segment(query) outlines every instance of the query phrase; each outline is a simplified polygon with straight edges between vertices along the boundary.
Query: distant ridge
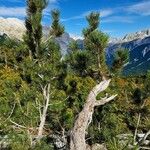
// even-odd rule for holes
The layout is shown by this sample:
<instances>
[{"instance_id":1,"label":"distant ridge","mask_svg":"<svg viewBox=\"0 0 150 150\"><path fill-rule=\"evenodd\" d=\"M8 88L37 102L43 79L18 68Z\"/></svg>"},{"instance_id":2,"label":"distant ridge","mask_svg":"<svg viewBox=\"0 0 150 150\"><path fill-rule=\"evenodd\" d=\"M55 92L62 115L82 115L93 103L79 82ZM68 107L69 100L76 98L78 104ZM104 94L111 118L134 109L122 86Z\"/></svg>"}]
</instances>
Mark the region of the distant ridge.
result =
<instances>
[{"instance_id":1,"label":"distant ridge","mask_svg":"<svg viewBox=\"0 0 150 150\"><path fill-rule=\"evenodd\" d=\"M150 29L146 29L148 30L144 30L129 34L126 35L122 38L110 38L109 44L106 50L106 61L109 66L111 66L113 59L114 54L117 49L122 48L128 49L130 54L130 60L124 67L124 74L128 75L133 74L138 74L138 73L142 74L147 72L147 70L150 70ZM22 40L22 37L25 32L25 26L23 21L15 18L8 18L6 19L1 17L0 20L0 40L4 40L4 39L7 35L9 38L13 38L17 39ZM67 53L69 43L74 40L77 40L78 44L82 50L83 48L83 40L81 39L73 39L68 33L64 33L60 38L56 38L56 40L59 44L61 48L61 52L63 56ZM43 33L46 39L48 37L49 33L49 27L43 27Z\"/></svg>"},{"instance_id":2,"label":"distant ridge","mask_svg":"<svg viewBox=\"0 0 150 150\"><path fill-rule=\"evenodd\" d=\"M4 36L7 36L12 39L22 40L23 38L23 36L26 30L24 22L22 20L15 18L4 18L0 17L0 39L3 39ZM64 33L61 37L57 38L56 37L56 42L58 42L61 48L61 52L63 56L64 55L67 53L69 43L73 40L74 40L68 33ZM43 25L43 30L44 38L48 38L49 34L49 29L51 28L44 26Z\"/></svg>"},{"instance_id":3,"label":"distant ridge","mask_svg":"<svg viewBox=\"0 0 150 150\"><path fill-rule=\"evenodd\" d=\"M0 35L6 34L8 37L17 39L21 40L23 35L24 34L26 29L25 30L24 22L22 20L15 18L7 18L7 19L0 17Z\"/></svg>"},{"instance_id":4,"label":"distant ridge","mask_svg":"<svg viewBox=\"0 0 150 150\"><path fill-rule=\"evenodd\" d=\"M112 44L117 43L122 43L131 41L139 39L144 39L146 37L150 36L150 29L146 29L144 30L138 31L134 33L126 34L124 37L120 38L110 38L109 44L110 43L114 43Z\"/></svg>"},{"instance_id":5,"label":"distant ridge","mask_svg":"<svg viewBox=\"0 0 150 150\"><path fill-rule=\"evenodd\" d=\"M116 51L116 50L121 48L126 49L129 51L129 62L124 66L124 70L123 71L124 75L136 75L145 74L149 69L150 71L150 29L146 29L148 30L144 30L130 34L129 34L125 36L121 39L115 39L111 40L107 49L106 50L106 60L108 65L111 66L113 62L114 54Z\"/></svg>"}]
</instances>

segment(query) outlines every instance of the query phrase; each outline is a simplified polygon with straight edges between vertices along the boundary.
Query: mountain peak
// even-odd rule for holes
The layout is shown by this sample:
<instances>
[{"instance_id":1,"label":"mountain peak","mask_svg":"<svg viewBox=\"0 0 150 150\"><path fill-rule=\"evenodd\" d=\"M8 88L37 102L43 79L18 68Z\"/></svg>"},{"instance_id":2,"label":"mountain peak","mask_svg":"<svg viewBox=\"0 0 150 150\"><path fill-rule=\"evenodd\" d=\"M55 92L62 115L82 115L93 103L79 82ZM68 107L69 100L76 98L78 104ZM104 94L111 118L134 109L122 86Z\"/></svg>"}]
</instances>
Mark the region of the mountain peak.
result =
<instances>
[{"instance_id":1,"label":"mountain peak","mask_svg":"<svg viewBox=\"0 0 150 150\"><path fill-rule=\"evenodd\" d=\"M150 36L150 29L145 29L147 30L144 30L133 33L125 35L122 39L123 43L124 42L128 41L126 42L131 41L138 39L142 39L148 36Z\"/></svg>"},{"instance_id":2,"label":"mountain peak","mask_svg":"<svg viewBox=\"0 0 150 150\"><path fill-rule=\"evenodd\" d=\"M134 32L136 33L131 33L127 34L122 38L110 38L109 43L114 44L118 43L122 43L129 42L134 40L143 39L149 36L150 36L150 29L145 29L145 30Z\"/></svg>"},{"instance_id":3,"label":"mountain peak","mask_svg":"<svg viewBox=\"0 0 150 150\"><path fill-rule=\"evenodd\" d=\"M18 40L22 39L23 33L24 33L26 29L25 28L24 22L22 20L15 18L6 18L0 17L0 34L3 35L1 34L5 34L9 37L11 38L20 39Z\"/></svg>"}]
</instances>

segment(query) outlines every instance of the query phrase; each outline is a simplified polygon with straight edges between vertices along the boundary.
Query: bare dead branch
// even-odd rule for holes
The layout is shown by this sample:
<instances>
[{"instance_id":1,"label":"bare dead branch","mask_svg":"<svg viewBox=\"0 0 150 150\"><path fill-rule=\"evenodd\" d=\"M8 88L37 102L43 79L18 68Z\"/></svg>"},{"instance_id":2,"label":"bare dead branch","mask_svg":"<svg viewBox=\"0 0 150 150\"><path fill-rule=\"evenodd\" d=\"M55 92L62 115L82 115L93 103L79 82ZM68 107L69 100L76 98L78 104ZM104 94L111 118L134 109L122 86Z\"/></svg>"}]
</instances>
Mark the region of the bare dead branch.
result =
<instances>
[{"instance_id":1,"label":"bare dead branch","mask_svg":"<svg viewBox=\"0 0 150 150\"><path fill-rule=\"evenodd\" d=\"M10 122L17 126L17 127L21 128L26 129L26 127L15 122L10 119Z\"/></svg>"},{"instance_id":2,"label":"bare dead branch","mask_svg":"<svg viewBox=\"0 0 150 150\"><path fill-rule=\"evenodd\" d=\"M110 96L112 97L107 98L107 97L102 99L95 102L95 106L99 106L104 105L104 104L109 102L113 100L117 95L118 94L114 95Z\"/></svg>"},{"instance_id":3,"label":"bare dead branch","mask_svg":"<svg viewBox=\"0 0 150 150\"><path fill-rule=\"evenodd\" d=\"M4 122L5 122L10 118L11 118L12 115L14 111L16 104L15 102L14 105L10 114Z\"/></svg>"}]
</instances>

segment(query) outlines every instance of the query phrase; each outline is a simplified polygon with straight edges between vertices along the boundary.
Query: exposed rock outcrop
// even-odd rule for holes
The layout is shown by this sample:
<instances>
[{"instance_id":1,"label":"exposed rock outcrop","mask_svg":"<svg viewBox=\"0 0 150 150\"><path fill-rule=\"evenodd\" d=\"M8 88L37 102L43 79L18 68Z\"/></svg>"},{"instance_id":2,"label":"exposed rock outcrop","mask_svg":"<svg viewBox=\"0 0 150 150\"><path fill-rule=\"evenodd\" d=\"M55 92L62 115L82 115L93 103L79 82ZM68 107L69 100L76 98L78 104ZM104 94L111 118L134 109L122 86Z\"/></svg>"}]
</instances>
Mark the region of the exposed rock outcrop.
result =
<instances>
[{"instance_id":1,"label":"exposed rock outcrop","mask_svg":"<svg viewBox=\"0 0 150 150\"><path fill-rule=\"evenodd\" d=\"M150 29L142 31L127 35L121 39L117 40L111 40L107 49L106 50L106 60L108 65L111 66L113 62L114 54L117 50L121 48L125 49L129 51L129 61L124 67L124 74L127 75L137 74L137 75L141 74L145 74L150 68Z\"/></svg>"},{"instance_id":2,"label":"exposed rock outcrop","mask_svg":"<svg viewBox=\"0 0 150 150\"><path fill-rule=\"evenodd\" d=\"M20 40L22 39L23 35L24 34L26 29L25 28L24 23L23 21L16 18L8 18L6 19L1 17L0 20L0 35L6 34L8 37L13 38Z\"/></svg>"}]
</instances>

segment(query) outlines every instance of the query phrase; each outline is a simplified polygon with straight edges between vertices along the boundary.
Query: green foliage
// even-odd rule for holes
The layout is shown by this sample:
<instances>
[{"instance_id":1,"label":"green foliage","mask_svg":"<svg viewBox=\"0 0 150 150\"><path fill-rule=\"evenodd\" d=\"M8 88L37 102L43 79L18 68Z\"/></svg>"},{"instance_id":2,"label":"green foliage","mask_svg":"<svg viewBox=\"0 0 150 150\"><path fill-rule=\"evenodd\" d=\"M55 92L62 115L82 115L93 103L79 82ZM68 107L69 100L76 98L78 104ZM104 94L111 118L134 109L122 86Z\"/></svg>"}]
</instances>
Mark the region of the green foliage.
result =
<instances>
[{"instance_id":1,"label":"green foliage","mask_svg":"<svg viewBox=\"0 0 150 150\"><path fill-rule=\"evenodd\" d=\"M52 95L52 100L49 108L48 119L51 123L51 129L52 127L55 132L55 130L57 131L62 130L62 127L66 129L67 131L71 129L73 125L74 121L75 118L79 111L81 111L82 108L84 104L86 98L90 90L91 90L95 83L93 79L89 77L84 78L73 75L69 75L65 78L65 82L64 83L66 88L65 91L56 89L54 93Z\"/></svg>"},{"instance_id":2,"label":"green foliage","mask_svg":"<svg viewBox=\"0 0 150 150\"><path fill-rule=\"evenodd\" d=\"M27 16L25 21L25 25L27 30L26 31L26 35L24 36L24 40L26 44L29 51L29 55L31 52L32 57L35 58L40 56L38 55L42 53L41 49L40 45L41 47L42 31L42 27L41 23L42 19L42 13L43 11L46 7L48 3L47 4L47 0L27 0L27 7L26 12L27 10Z\"/></svg>"},{"instance_id":3,"label":"green foliage","mask_svg":"<svg viewBox=\"0 0 150 150\"><path fill-rule=\"evenodd\" d=\"M111 69L113 72L116 72L115 75L118 74L120 75L121 71L122 71L123 65L129 61L129 51L124 49L118 49L115 53L113 63Z\"/></svg>"},{"instance_id":4,"label":"green foliage","mask_svg":"<svg viewBox=\"0 0 150 150\"><path fill-rule=\"evenodd\" d=\"M47 53L46 57L47 55L47 59L50 59L50 64L52 64L56 66L59 62L61 58L61 54L59 45L52 39L51 38L48 42L48 46L46 50L46 55Z\"/></svg>"},{"instance_id":5,"label":"green foliage","mask_svg":"<svg viewBox=\"0 0 150 150\"><path fill-rule=\"evenodd\" d=\"M68 63L70 67L74 72L80 76L86 76L88 74L89 62L88 63L89 59L89 56L87 52L86 51L82 51L78 50L76 51L72 53L71 52L67 59Z\"/></svg>"},{"instance_id":6,"label":"green foliage","mask_svg":"<svg viewBox=\"0 0 150 150\"><path fill-rule=\"evenodd\" d=\"M108 36L104 33L100 31L96 30L95 30L92 32L91 33L88 38L89 43L90 41L89 46L91 46L91 48L97 47L101 47L99 48L103 49L107 46L108 40Z\"/></svg>"},{"instance_id":7,"label":"green foliage","mask_svg":"<svg viewBox=\"0 0 150 150\"><path fill-rule=\"evenodd\" d=\"M86 37L92 32L98 28L100 20L99 22L99 15L100 17L99 13L95 12L91 12L86 18L87 22L89 23L89 27L83 30L83 35Z\"/></svg>"},{"instance_id":8,"label":"green foliage","mask_svg":"<svg viewBox=\"0 0 150 150\"><path fill-rule=\"evenodd\" d=\"M101 72L105 72L106 67L105 62L105 54L104 49L106 48L108 41L108 36L105 34L97 30L94 31L88 36L87 41L87 48L92 57L91 60L93 57L93 61L92 62L95 66L95 68L98 68Z\"/></svg>"},{"instance_id":9,"label":"green foliage","mask_svg":"<svg viewBox=\"0 0 150 150\"><path fill-rule=\"evenodd\" d=\"M30 149L33 150L42 150L40 149L47 150L54 150L54 146L49 143L48 144L46 139L43 139L32 148Z\"/></svg>"},{"instance_id":10,"label":"green foliage","mask_svg":"<svg viewBox=\"0 0 150 150\"><path fill-rule=\"evenodd\" d=\"M52 20L52 23L50 33L50 35L54 37L58 37L62 35L64 32L64 26L60 24L60 20L59 22L60 18L59 20L60 14L59 10L55 10L57 9L51 11Z\"/></svg>"},{"instance_id":11,"label":"green foliage","mask_svg":"<svg viewBox=\"0 0 150 150\"><path fill-rule=\"evenodd\" d=\"M11 138L10 149L13 150L29 150L30 146L29 140L27 135L24 133L13 133L12 135L12 132L9 138Z\"/></svg>"},{"instance_id":12,"label":"green foliage","mask_svg":"<svg viewBox=\"0 0 150 150\"><path fill-rule=\"evenodd\" d=\"M83 34L85 38L85 47L87 50L89 54L90 60L89 58L91 69L93 73L94 70L94 72L96 71L100 79L104 78L106 75L106 71L107 69L105 61L105 53L104 51L107 45L108 41L108 36L100 31L98 29L100 21L100 18L99 13L98 13L93 12L88 15L90 16L87 16L88 27L87 28L83 30Z\"/></svg>"},{"instance_id":13,"label":"green foliage","mask_svg":"<svg viewBox=\"0 0 150 150\"><path fill-rule=\"evenodd\" d=\"M75 118L73 110L71 108L67 108L64 112L63 115L62 120L63 118L63 122L65 122L65 127L64 125L65 129L71 129L73 126L74 120Z\"/></svg>"},{"instance_id":14,"label":"green foliage","mask_svg":"<svg viewBox=\"0 0 150 150\"><path fill-rule=\"evenodd\" d=\"M124 143L122 143L118 140L120 139L114 138L112 138L112 140L111 138L107 144L107 148L110 150L138 150L139 149L138 146L133 146L132 148L128 148L128 144L132 141L127 141L125 145L125 140Z\"/></svg>"},{"instance_id":15,"label":"green foliage","mask_svg":"<svg viewBox=\"0 0 150 150\"><path fill-rule=\"evenodd\" d=\"M77 41L73 41L69 43L69 49L68 53L71 54L69 53L74 53L74 52L79 50L78 44Z\"/></svg>"},{"instance_id":16,"label":"green foliage","mask_svg":"<svg viewBox=\"0 0 150 150\"><path fill-rule=\"evenodd\" d=\"M108 36L102 32L98 30L99 22L99 14L94 12L89 15L87 19L89 25L83 32L85 39L85 49L81 52L76 41L70 43L68 55L62 59L60 48L58 44L56 44L54 38L64 34L64 28L59 22L60 15L58 10L52 11L52 26L49 39L43 42L42 39L42 27L41 22L43 9L46 7L47 3L45 0L28 0L27 3L26 33L24 42L10 40L3 41L0 46L0 136L8 135L10 142L9 148L13 150L22 150L33 149L38 150L43 149L45 150L54 148L48 139L48 135L58 133L68 135L74 123L76 117L83 107L86 99L91 90L99 80L100 75L105 75L106 70L107 68L105 62L105 51L108 41ZM141 113L141 122L138 128L138 133L145 133L150 127L149 120L150 116L150 72L146 76L142 76L134 78L124 78L117 74L113 76L110 87L105 92L98 95L96 100L99 100L109 94L119 93L116 100L102 107L96 108L91 125L87 136L90 140L87 140L88 143L97 143L106 142L108 149L113 150L127 149L127 147L123 147L117 137L117 135L127 133L133 134L135 130L139 113ZM39 127L41 111L46 102L43 94L43 90L50 83L50 101L43 133L45 137L32 148L29 134L34 137L37 136L37 128ZM128 55L126 51L118 50L115 55L114 58L113 70L121 71L122 67L120 67L128 61Z\"/></svg>"}]
</instances>

